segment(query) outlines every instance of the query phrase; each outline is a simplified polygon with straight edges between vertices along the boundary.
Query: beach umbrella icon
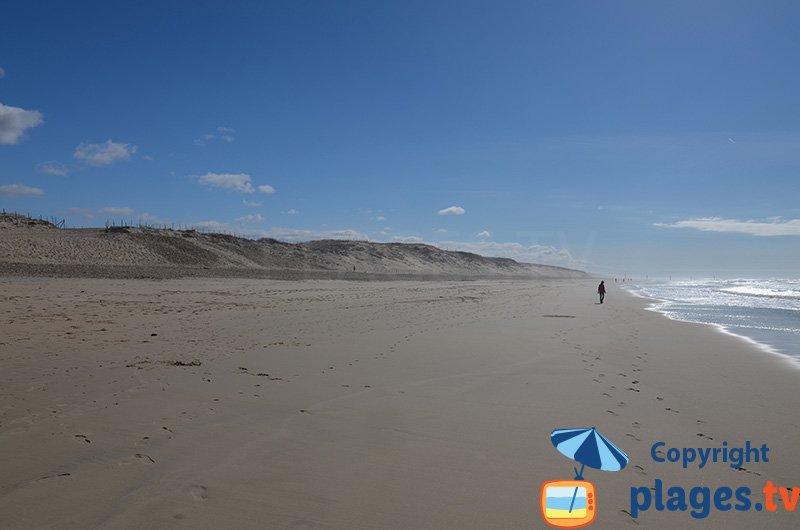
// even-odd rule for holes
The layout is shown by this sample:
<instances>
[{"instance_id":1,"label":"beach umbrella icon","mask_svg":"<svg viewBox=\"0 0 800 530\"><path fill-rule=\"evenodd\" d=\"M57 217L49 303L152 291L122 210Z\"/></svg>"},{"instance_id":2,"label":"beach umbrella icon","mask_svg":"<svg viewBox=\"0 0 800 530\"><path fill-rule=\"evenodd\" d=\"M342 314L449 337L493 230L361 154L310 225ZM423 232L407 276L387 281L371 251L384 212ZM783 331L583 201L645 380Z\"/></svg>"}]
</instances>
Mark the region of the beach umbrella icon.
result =
<instances>
[{"instance_id":1,"label":"beach umbrella icon","mask_svg":"<svg viewBox=\"0 0 800 530\"><path fill-rule=\"evenodd\" d=\"M629 458L621 449L599 433L593 426L592 428L557 429L551 432L551 441L558 451L569 458L581 463L581 469L574 468L576 475L575 480L583 480L583 473L585 466L605 471L620 471L627 465ZM578 489L576 486L569 511L571 512Z\"/></svg>"}]
</instances>

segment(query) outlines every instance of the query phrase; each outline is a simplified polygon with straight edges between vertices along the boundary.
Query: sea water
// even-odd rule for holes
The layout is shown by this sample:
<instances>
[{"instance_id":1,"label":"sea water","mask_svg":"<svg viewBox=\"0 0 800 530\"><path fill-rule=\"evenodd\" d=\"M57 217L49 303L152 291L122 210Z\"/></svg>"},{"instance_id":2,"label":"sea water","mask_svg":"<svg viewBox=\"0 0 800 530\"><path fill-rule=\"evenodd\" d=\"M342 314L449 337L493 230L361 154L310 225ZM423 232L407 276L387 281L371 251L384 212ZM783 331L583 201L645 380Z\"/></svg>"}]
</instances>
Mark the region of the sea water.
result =
<instances>
[{"instance_id":1,"label":"sea water","mask_svg":"<svg viewBox=\"0 0 800 530\"><path fill-rule=\"evenodd\" d=\"M652 308L673 319L714 325L726 331L749 339L771 350L800 359L800 279L741 279L707 280L652 282L625 285L634 294L657 300Z\"/></svg>"}]
</instances>

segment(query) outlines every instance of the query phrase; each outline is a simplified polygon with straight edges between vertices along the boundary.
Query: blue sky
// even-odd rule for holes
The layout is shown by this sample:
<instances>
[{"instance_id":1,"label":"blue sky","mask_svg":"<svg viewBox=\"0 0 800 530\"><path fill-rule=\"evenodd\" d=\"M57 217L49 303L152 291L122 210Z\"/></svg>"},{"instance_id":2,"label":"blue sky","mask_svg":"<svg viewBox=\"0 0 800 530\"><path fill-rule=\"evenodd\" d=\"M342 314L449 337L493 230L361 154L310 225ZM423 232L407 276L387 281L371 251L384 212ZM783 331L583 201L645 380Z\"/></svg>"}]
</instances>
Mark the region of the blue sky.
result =
<instances>
[{"instance_id":1,"label":"blue sky","mask_svg":"<svg viewBox=\"0 0 800 530\"><path fill-rule=\"evenodd\" d=\"M356 237L379 241L424 241L442 246L621 275L796 276L800 253L800 69L800 4L789 1L707 1L333 2L288 0L284 2L3 2L0 26L0 207L66 219L69 226L98 226L113 218L196 226L248 235L296 240L326 237Z\"/></svg>"}]
</instances>

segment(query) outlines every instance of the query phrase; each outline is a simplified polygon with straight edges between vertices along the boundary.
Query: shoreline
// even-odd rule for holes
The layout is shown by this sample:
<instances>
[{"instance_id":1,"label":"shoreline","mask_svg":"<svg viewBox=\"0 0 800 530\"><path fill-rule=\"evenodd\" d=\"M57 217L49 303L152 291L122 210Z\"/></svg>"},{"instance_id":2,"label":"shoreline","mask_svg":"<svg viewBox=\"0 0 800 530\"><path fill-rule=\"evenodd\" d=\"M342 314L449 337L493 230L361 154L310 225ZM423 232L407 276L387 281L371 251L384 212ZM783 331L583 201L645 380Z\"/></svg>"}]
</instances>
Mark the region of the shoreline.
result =
<instances>
[{"instance_id":1,"label":"shoreline","mask_svg":"<svg viewBox=\"0 0 800 530\"><path fill-rule=\"evenodd\" d=\"M647 300L650 304L645 309L659 314L672 321L697 324L708 326L716 331L725 335L734 337L752 346L757 350L777 357L783 360L796 369L800 369L800 357L786 353L768 344L762 343L746 335L740 334L730 330L726 325L714 323L686 320L675 317L659 309L658 304L669 304L671 301L643 295L631 290L625 285L621 289L637 298Z\"/></svg>"},{"instance_id":2,"label":"shoreline","mask_svg":"<svg viewBox=\"0 0 800 530\"><path fill-rule=\"evenodd\" d=\"M693 519L688 512L643 511L635 522L630 516L630 489L663 480L665 486L747 486L757 495L768 479L782 486L798 485L800 468L795 456L800 427L793 422L798 406L797 373L737 339L646 310L646 300L612 287L603 305L597 304L594 280L419 282L286 281L235 279L125 280L16 278L0 278L7 339L0 341L0 448L0 515L6 527L115 528L431 528L500 529L544 526L538 511L539 487L548 480L571 479L573 463L553 448L548 435L555 428L594 426L630 456L629 466L618 474L589 470L585 477L598 487L598 528L674 527L785 528L797 520L793 513L712 512L706 520ZM748 440L770 446L770 461L735 468L719 463L700 469L651 460L652 444L663 440L668 447L741 446Z\"/></svg>"}]
</instances>

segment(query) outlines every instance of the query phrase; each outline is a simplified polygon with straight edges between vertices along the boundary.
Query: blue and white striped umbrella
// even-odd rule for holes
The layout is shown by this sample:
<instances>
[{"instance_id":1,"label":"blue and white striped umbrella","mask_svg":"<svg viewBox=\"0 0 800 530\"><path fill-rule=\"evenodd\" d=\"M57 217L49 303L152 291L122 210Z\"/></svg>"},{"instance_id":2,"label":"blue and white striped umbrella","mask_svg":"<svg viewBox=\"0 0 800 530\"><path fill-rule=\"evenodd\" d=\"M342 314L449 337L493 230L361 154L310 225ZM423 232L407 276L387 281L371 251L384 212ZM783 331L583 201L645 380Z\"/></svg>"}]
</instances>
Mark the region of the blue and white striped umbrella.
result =
<instances>
[{"instance_id":1,"label":"blue and white striped umbrella","mask_svg":"<svg viewBox=\"0 0 800 530\"><path fill-rule=\"evenodd\" d=\"M623 451L603 436L593 427L591 428L565 429L556 429L551 434L551 440L554 446L564 455L582 464L581 471L575 473L582 477L583 465L606 471L619 471L627 465L629 458Z\"/></svg>"}]
</instances>

